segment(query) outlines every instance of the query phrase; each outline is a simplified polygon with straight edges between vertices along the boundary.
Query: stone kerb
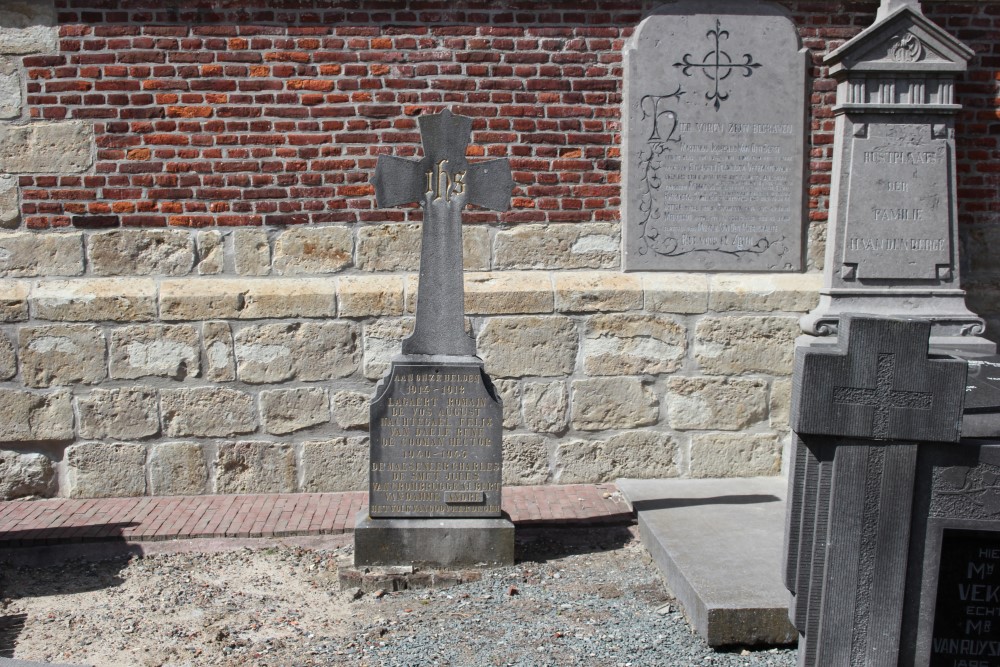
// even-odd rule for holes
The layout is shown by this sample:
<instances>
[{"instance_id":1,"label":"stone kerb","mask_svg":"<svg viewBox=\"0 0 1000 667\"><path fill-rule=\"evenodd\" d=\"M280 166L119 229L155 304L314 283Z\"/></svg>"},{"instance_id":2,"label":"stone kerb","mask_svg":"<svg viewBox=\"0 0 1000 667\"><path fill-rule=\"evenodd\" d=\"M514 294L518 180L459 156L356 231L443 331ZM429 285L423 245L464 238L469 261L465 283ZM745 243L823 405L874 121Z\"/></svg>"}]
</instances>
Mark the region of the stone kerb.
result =
<instances>
[{"instance_id":1,"label":"stone kerb","mask_svg":"<svg viewBox=\"0 0 1000 667\"><path fill-rule=\"evenodd\" d=\"M65 276L0 279L0 423L0 491L16 495L112 496L140 494L257 491L353 490L365 488L367 405L375 383L410 330L417 283L414 273L238 277L233 275ZM600 482L620 476L745 476L778 474L787 440L790 360L782 356L796 337L798 317L815 304L819 275L782 276L677 275L584 271L492 271L466 274L467 324L505 402L505 484ZM115 476L99 473L106 466L116 467Z\"/></svg>"}]
</instances>

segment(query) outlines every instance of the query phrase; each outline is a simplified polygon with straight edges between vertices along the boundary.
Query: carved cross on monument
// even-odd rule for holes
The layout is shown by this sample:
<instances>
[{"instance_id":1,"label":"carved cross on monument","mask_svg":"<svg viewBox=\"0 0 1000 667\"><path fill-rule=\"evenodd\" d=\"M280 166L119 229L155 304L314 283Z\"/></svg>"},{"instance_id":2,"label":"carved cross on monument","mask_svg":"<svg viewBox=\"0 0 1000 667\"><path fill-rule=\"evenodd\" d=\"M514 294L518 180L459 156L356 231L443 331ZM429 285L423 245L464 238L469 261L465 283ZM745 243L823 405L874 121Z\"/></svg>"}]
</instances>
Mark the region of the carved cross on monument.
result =
<instances>
[{"instance_id":1,"label":"carved cross on monument","mask_svg":"<svg viewBox=\"0 0 1000 667\"><path fill-rule=\"evenodd\" d=\"M445 111L439 114L420 117L418 121L424 153L423 159L413 160L383 155L379 157L373 182L378 206L384 208L419 202L424 210L418 295L414 333L402 342L403 355L436 355L475 356L475 341L465 333L462 228L462 211L467 203L498 211L508 211L514 184L507 158L470 163L466 159L466 149L470 138L472 119Z\"/></svg>"},{"instance_id":2,"label":"carved cross on monument","mask_svg":"<svg viewBox=\"0 0 1000 667\"><path fill-rule=\"evenodd\" d=\"M872 437L876 439L887 439L889 434L890 410L894 408L901 408L923 410L930 410L932 405L932 394L928 392L902 391L893 389L896 362L894 353L879 353L877 361L877 379L875 388L851 387L834 387L833 402L841 404L871 406L875 408L872 426Z\"/></svg>"}]
</instances>

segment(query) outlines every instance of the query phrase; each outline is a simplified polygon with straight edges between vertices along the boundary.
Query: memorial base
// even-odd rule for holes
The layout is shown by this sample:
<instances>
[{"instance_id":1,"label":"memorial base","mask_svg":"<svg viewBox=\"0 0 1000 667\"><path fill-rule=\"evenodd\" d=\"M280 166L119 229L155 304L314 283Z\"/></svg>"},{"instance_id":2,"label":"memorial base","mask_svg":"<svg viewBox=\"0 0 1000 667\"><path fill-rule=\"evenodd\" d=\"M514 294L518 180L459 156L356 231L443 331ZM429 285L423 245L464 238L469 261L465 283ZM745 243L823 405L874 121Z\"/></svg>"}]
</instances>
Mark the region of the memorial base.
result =
<instances>
[{"instance_id":1,"label":"memorial base","mask_svg":"<svg viewBox=\"0 0 1000 667\"><path fill-rule=\"evenodd\" d=\"M355 566L414 566L444 568L482 566L504 566L514 564L514 524L507 518L452 519L411 519L397 518L373 519L366 514L359 514L355 527Z\"/></svg>"}]
</instances>

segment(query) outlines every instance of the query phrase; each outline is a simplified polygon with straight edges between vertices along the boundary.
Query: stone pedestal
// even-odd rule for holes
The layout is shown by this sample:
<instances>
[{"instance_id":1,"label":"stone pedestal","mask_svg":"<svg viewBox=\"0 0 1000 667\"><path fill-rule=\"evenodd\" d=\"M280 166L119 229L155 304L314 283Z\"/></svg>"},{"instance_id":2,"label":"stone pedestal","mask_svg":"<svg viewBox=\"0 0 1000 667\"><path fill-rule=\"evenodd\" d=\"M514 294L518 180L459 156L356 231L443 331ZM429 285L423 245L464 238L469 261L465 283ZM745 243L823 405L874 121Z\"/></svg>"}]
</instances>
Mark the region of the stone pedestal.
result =
<instances>
[{"instance_id":1,"label":"stone pedestal","mask_svg":"<svg viewBox=\"0 0 1000 667\"><path fill-rule=\"evenodd\" d=\"M373 519L366 514L359 514L355 528L355 566L390 566L411 565L419 567L444 568L511 565L514 561L514 524L507 518L446 519Z\"/></svg>"}]
</instances>

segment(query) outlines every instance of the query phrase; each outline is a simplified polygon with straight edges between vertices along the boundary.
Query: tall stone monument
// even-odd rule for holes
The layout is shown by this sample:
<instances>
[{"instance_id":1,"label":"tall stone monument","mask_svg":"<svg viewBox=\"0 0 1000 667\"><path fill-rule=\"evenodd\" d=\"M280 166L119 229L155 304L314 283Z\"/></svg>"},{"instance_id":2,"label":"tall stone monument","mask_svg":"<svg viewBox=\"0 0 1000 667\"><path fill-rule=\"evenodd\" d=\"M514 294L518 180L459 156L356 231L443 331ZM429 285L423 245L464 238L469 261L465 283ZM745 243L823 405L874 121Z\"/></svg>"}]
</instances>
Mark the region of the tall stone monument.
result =
<instances>
[{"instance_id":1,"label":"tall stone monument","mask_svg":"<svg viewBox=\"0 0 1000 667\"><path fill-rule=\"evenodd\" d=\"M961 107L954 98L955 80L965 70L973 51L923 16L917 0L883 0L875 24L827 56L825 61L838 84L832 192L823 286L819 306L801 320L804 333L821 337L834 337L840 315L852 313L921 318L932 323L932 346L992 354L996 346L981 337L985 321L967 309L960 283L957 224L954 117Z\"/></svg>"},{"instance_id":2,"label":"tall stone monument","mask_svg":"<svg viewBox=\"0 0 1000 667\"><path fill-rule=\"evenodd\" d=\"M805 223L806 87L808 52L802 48L794 23L787 11L775 3L758 0L682 0L663 4L644 19L626 45L624 55L623 153L623 237L625 270L748 271L801 271L803 254L802 231Z\"/></svg>"},{"instance_id":3,"label":"tall stone monument","mask_svg":"<svg viewBox=\"0 0 1000 667\"><path fill-rule=\"evenodd\" d=\"M513 563L514 527L501 513L502 451L502 405L465 328L461 212L468 203L499 211L507 210L514 185L507 159L469 163L466 158L472 120L447 111L418 119L425 156L420 161L380 155L373 182L380 208L420 202L424 213L416 320L413 334L402 343L402 354L393 360L370 405L370 476L368 513L358 517L355 534L355 565L418 565L442 567Z\"/></svg>"}]
</instances>

